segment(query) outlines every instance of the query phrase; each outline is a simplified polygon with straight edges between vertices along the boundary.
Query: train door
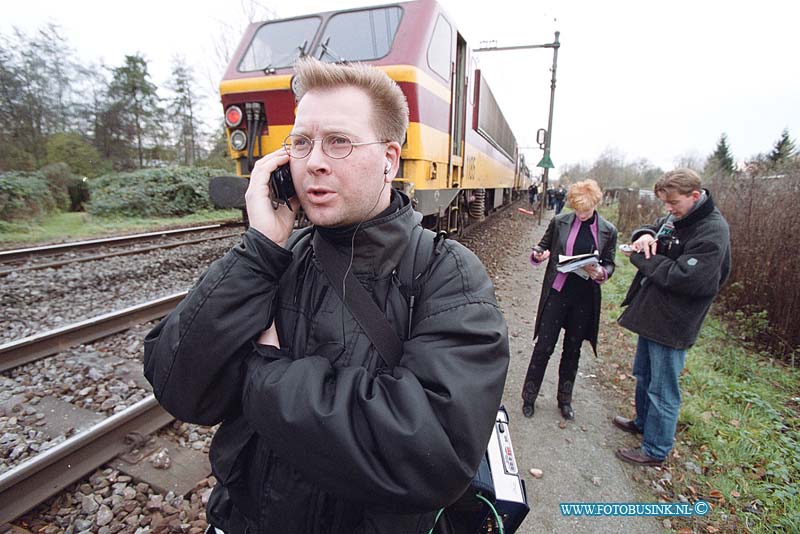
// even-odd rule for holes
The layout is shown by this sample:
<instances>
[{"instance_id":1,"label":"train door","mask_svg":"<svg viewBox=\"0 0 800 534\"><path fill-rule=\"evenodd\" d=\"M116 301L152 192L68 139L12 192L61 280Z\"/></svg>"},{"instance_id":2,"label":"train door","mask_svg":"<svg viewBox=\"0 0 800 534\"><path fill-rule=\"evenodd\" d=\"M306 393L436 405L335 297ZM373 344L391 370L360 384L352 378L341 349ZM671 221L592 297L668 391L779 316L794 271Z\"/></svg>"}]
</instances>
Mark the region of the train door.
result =
<instances>
[{"instance_id":1,"label":"train door","mask_svg":"<svg viewBox=\"0 0 800 534\"><path fill-rule=\"evenodd\" d=\"M448 168L448 187L454 187L460 184L463 167L463 144L465 133L466 77L467 48L466 42L458 32L456 47L456 59L454 65L451 86L450 154Z\"/></svg>"}]
</instances>

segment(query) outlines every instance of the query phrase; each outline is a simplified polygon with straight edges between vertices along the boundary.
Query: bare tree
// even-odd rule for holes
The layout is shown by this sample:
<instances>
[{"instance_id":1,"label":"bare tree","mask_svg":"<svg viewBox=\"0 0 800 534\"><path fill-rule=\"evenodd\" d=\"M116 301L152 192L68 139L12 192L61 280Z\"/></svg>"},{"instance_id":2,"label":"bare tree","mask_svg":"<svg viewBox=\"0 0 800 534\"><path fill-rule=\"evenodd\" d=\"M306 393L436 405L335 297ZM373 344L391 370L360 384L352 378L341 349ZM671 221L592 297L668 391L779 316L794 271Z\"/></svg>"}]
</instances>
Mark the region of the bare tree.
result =
<instances>
[{"instance_id":1,"label":"bare tree","mask_svg":"<svg viewBox=\"0 0 800 534\"><path fill-rule=\"evenodd\" d=\"M207 74L212 94L218 92L219 82L229 63L248 25L254 22L272 20L277 18L277 12L265 6L256 0L240 0L240 14L233 23L219 19L220 30L214 41L213 56L208 63Z\"/></svg>"},{"instance_id":2,"label":"bare tree","mask_svg":"<svg viewBox=\"0 0 800 534\"><path fill-rule=\"evenodd\" d=\"M17 28L13 28L13 36L0 36L0 86L0 116L3 120L0 126L0 135L4 144L9 143L4 152L20 155L27 154L23 159L32 161L36 167L44 163L44 146L48 136L56 133L65 132L72 128L75 115L75 92L73 87L76 66L72 50L56 25L51 23L41 28L31 37Z\"/></svg>"},{"instance_id":3,"label":"bare tree","mask_svg":"<svg viewBox=\"0 0 800 534\"><path fill-rule=\"evenodd\" d=\"M705 167L708 160L697 151L689 151L677 157L673 162L675 168L688 168L694 170L699 173L701 173Z\"/></svg>"}]
</instances>

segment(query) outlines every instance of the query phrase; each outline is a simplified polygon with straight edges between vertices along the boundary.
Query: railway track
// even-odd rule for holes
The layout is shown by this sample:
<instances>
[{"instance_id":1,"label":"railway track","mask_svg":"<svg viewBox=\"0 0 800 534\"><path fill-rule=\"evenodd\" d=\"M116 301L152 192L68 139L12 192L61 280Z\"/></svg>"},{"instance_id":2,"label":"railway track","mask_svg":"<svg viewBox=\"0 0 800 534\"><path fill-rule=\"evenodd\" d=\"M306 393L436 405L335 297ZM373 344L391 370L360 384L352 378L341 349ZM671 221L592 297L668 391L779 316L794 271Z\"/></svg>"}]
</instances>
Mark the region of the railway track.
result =
<instances>
[{"instance_id":1,"label":"railway track","mask_svg":"<svg viewBox=\"0 0 800 534\"><path fill-rule=\"evenodd\" d=\"M119 455L130 450L131 436L147 436L171 422L175 419L160 407L154 397L151 395L145 399L83 432L38 455L24 463L0 475L0 524L12 521Z\"/></svg>"},{"instance_id":2,"label":"railway track","mask_svg":"<svg viewBox=\"0 0 800 534\"><path fill-rule=\"evenodd\" d=\"M229 227L241 226L241 223L217 223L202 226L119 236L74 242L6 250L0 251L0 263L22 260L27 258L64 252L108 246L113 244L117 245L168 236L181 235Z\"/></svg>"},{"instance_id":3,"label":"railway track","mask_svg":"<svg viewBox=\"0 0 800 534\"><path fill-rule=\"evenodd\" d=\"M0 372L52 355L74 346L93 341L126 330L132 326L161 318L171 311L185 296L187 292L181 292L163 298L96 317L74 324L0 345Z\"/></svg>"},{"instance_id":4,"label":"railway track","mask_svg":"<svg viewBox=\"0 0 800 534\"><path fill-rule=\"evenodd\" d=\"M0 251L0 277L15 272L39 269L56 268L73 263L101 260L112 257L136 254L143 254L155 250L171 248L200 243L208 240L223 239L237 236L241 232L232 232L192 239L180 239L145 247L136 247L123 250L115 250L105 253L74 257L75 253L94 250L100 248L113 248L150 241L186 236L191 234L204 233L243 226L239 223L221 223L205 226L171 230L91 240ZM63 259L52 261L53 256L68 256Z\"/></svg>"},{"instance_id":5,"label":"railway track","mask_svg":"<svg viewBox=\"0 0 800 534\"><path fill-rule=\"evenodd\" d=\"M144 399L64 441L0 475L0 524L11 521L67 487L120 454L131 450L131 436L148 436L175 419L161 409L153 396L149 395ZM69 348L121 332L135 325L149 322L164 316L182 300L186 291L163 298L103 315L49 332L0 345L0 372L56 354Z\"/></svg>"}]
</instances>

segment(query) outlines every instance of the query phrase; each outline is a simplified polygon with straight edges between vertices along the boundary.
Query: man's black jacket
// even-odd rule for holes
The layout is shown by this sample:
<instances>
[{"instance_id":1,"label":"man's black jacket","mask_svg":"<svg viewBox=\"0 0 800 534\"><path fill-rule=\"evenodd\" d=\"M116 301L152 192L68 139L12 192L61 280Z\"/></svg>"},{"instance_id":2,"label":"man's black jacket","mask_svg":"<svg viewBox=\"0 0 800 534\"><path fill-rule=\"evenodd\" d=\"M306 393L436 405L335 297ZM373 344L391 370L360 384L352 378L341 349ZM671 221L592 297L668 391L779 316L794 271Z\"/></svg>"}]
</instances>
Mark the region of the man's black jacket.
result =
<instances>
[{"instance_id":1,"label":"man's black jacket","mask_svg":"<svg viewBox=\"0 0 800 534\"><path fill-rule=\"evenodd\" d=\"M456 500L470 483L484 452L502 395L509 356L507 329L495 299L492 285L480 261L466 247L444 239L427 269L400 365L387 370L364 332L342 303L321 269L308 236L288 252L253 229L247 230L241 244L213 264L181 304L148 335L145 346L145 373L160 403L180 420L207 425L221 424L209 453L218 485L209 505L209 519L228 534L235 534L246 522L250 533L363 532L428 532L436 510ZM403 195L401 210L363 224L356 234L352 269L403 340L407 337L408 303L400 290L396 269L420 218ZM349 258L353 231L317 230ZM282 349L259 345L252 341L275 320Z\"/></svg>"},{"instance_id":2,"label":"man's black jacket","mask_svg":"<svg viewBox=\"0 0 800 534\"><path fill-rule=\"evenodd\" d=\"M701 326L711 304L729 275L731 267L729 226L714 204L708 191L706 200L685 217L674 222L674 231L678 241L671 256L657 254L648 259L641 253L631 255L630 260L637 267L638 271L622 304L627 307L618 319L620 325L648 339L675 349L688 349L695 343ZM655 234L667 218L661 218L654 224L634 231L631 243L645 233Z\"/></svg>"}]
</instances>

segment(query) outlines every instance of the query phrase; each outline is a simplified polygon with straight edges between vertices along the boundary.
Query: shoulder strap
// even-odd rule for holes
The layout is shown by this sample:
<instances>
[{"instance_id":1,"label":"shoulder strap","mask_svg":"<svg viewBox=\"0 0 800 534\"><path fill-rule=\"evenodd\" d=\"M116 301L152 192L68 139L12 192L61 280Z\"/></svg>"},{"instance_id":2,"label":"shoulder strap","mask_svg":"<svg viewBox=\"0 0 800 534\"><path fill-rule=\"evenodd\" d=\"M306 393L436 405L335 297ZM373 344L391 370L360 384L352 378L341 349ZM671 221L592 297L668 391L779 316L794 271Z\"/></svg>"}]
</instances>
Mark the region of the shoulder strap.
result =
<instances>
[{"instance_id":1,"label":"shoulder strap","mask_svg":"<svg viewBox=\"0 0 800 534\"><path fill-rule=\"evenodd\" d=\"M313 238L314 250L328 279L344 304L350 311L378 351L385 363L391 368L395 367L399 362L402 352L402 342L382 312L369 294L352 272L347 269L347 261L331 244L322 237L319 232L315 232Z\"/></svg>"},{"instance_id":2,"label":"shoulder strap","mask_svg":"<svg viewBox=\"0 0 800 534\"><path fill-rule=\"evenodd\" d=\"M413 314L416 302L421 290L421 278L428 270L437 244L445 235L444 231L437 234L418 225L414 227L408 248L398 267L398 275L401 285L401 290L408 302L408 314L406 340L411 336ZM411 251L415 252L409 255Z\"/></svg>"}]
</instances>

